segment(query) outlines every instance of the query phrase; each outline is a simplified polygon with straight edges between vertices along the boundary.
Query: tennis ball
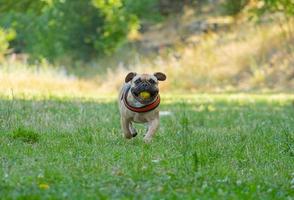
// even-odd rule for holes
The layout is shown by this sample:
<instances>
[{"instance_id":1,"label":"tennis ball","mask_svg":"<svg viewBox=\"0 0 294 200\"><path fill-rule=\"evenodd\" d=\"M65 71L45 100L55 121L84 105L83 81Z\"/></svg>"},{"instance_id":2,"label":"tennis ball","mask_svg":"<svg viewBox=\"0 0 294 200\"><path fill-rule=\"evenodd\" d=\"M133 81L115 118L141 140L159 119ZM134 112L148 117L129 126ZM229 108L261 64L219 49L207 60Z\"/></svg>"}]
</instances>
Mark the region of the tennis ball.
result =
<instances>
[{"instance_id":1,"label":"tennis ball","mask_svg":"<svg viewBox=\"0 0 294 200\"><path fill-rule=\"evenodd\" d=\"M151 96L149 92L145 91L144 91L139 94L139 95L141 99L147 99L151 97L149 96Z\"/></svg>"}]
</instances>

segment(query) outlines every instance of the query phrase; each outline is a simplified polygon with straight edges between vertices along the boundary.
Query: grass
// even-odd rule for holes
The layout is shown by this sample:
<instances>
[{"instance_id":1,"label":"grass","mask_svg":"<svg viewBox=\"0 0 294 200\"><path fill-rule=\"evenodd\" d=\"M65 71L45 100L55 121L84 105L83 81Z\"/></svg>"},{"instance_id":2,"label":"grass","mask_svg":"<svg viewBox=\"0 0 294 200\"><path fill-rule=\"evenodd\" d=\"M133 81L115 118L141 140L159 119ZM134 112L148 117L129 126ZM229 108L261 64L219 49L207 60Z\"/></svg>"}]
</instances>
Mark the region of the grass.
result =
<instances>
[{"instance_id":1,"label":"grass","mask_svg":"<svg viewBox=\"0 0 294 200\"><path fill-rule=\"evenodd\" d=\"M19 128L13 131L12 138L15 139L19 139L24 142L30 143L34 143L38 142L39 135L33 131L32 130L28 130L22 127L19 127Z\"/></svg>"},{"instance_id":2,"label":"grass","mask_svg":"<svg viewBox=\"0 0 294 200\"><path fill-rule=\"evenodd\" d=\"M13 99L3 96L0 101L0 199L7 199L293 199L294 191L294 120L293 95L191 95L179 97L171 96L163 96L161 110L172 113L161 117L161 127L152 143L147 145L143 143L144 126L138 125L139 133L137 137L128 141L123 139L119 124L118 108L114 98L108 99L52 98L31 98L17 97Z\"/></svg>"}]
</instances>

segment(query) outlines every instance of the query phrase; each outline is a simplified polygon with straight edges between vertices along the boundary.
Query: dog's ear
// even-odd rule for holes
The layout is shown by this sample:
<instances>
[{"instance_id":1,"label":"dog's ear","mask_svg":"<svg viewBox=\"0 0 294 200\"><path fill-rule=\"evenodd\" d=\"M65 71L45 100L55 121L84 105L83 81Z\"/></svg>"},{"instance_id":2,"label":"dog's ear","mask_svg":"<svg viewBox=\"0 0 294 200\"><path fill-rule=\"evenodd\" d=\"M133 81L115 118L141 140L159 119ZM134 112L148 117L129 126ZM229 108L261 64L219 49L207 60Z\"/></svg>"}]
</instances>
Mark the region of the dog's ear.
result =
<instances>
[{"instance_id":1,"label":"dog's ear","mask_svg":"<svg viewBox=\"0 0 294 200\"><path fill-rule=\"evenodd\" d=\"M128 74L125 78L125 83L126 83L132 80L137 74L138 73L132 72L128 73Z\"/></svg>"},{"instance_id":2,"label":"dog's ear","mask_svg":"<svg viewBox=\"0 0 294 200\"><path fill-rule=\"evenodd\" d=\"M156 72L155 74L154 72L154 76L160 81L162 81L166 80L166 75L164 73L160 72Z\"/></svg>"}]
</instances>

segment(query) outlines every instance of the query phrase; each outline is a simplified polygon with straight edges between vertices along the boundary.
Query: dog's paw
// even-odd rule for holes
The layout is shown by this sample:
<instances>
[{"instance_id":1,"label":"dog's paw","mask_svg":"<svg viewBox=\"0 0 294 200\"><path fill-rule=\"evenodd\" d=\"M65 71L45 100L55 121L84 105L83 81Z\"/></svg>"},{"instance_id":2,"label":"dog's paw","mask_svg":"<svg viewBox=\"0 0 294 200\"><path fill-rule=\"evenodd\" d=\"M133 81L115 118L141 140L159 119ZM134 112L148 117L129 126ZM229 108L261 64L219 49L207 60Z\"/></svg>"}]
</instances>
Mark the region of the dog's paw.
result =
<instances>
[{"instance_id":1,"label":"dog's paw","mask_svg":"<svg viewBox=\"0 0 294 200\"><path fill-rule=\"evenodd\" d=\"M133 138L133 135L132 134L128 134L126 135L123 136L127 139L129 139Z\"/></svg>"},{"instance_id":2,"label":"dog's paw","mask_svg":"<svg viewBox=\"0 0 294 200\"><path fill-rule=\"evenodd\" d=\"M144 137L144 139L143 139L145 143L150 143L152 139L153 138L148 137Z\"/></svg>"},{"instance_id":3,"label":"dog's paw","mask_svg":"<svg viewBox=\"0 0 294 200\"><path fill-rule=\"evenodd\" d=\"M132 137L136 137L138 133L136 132L132 134Z\"/></svg>"}]
</instances>

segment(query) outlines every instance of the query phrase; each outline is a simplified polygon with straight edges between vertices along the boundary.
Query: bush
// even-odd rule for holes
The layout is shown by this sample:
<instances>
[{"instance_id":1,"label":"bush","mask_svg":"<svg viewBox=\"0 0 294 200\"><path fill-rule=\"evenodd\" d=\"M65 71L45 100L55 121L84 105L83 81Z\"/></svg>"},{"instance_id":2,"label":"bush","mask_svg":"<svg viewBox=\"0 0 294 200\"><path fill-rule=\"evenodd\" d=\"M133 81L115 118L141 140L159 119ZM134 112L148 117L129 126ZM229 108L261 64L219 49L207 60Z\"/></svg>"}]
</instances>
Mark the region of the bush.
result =
<instances>
[{"instance_id":1,"label":"bush","mask_svg":"<svg viewBox=\"0 0 294 200\"><path fill-rule=\"evenodd\" d=\"M223 4L223 10L225 14L231 15L235 15L242 11L247 5L251 5L249 7L254 9L250 9L252 10L259 15L261 15L267 13L271 13L278 12L282 13L287 16L293 16L294 14L294 5L292 0L225 0Z\"/></svg>"},{"instance_id":2,"label":"bush","mask_svg":"<svg viewBox=\"0 0 294 200\"><path fill-rule=\"evenodd\" d=\"M43 1L42 5L39 1L21 1L11 0L16 4L10 4L0 5L0 26L5 27L10 27L15 29L17 33L17 37L11 44L16 52L26 52L30 54L35 58L40 58L44 57L50 60L66 56L69 56L78 59L89 59L105 53L111 53L125 42L128 34L131 30L138 27L138 20L136 16L127 12L121 0L112 1L102 0L81 0L71 1L67 0L59 1L61 0Z\"/></svg>"},{"instance_id":3,"label":"bush","mask_svg":"<svg viewBox=\"0 0 294 200\"><path fill-rule=\"evenodd\" d=\"M225 1L222 6L223 8L223 10L224 14L231 15L235 15L242 11L245 6L249 3L249 0L225 0Z\"/></svg>"},{"instance_id":4,"label":"bush","mask_svg":"<svg viewBox=\"0 0 294 200\"><path fill-rule=\"evenodd\" d=\"M15 38L15 31L14 31L10 29L6 30L0 27L0 62L3 59L5 54L8 53L9 47L9 41L10 41Z\"/></svg>"},{"instance_id":5,"label":"bush","mask_svg":"<svg viewBox=\"0 0 294 200\"><path fill-rule=\"evenodd\" d=\"M262 5L259 9L259 10L261 13L270 12L281 12L288 16L293 16L294 14L294 5L292 0L260 0L260 5Z\"/></svg>"},{"instance_id":6,"label":"bush","mask_svg":"<svg viewBox=\"0 0 294 200\"><path fill-rule=\"evenodd\" d=\"M77 60L88 60L103 54L110 54L123 45L127 40L128 36L136 35L136 31L140 28L140 21L158 21L162 19L162 15L171 13L180 12L185 5L191 5L196 2L205 1L205 0L139 0L45 0L41 1L21 0L8 0L4 1L0 1L0 27L11 28L15 30L17 34L16 38L9 43L15 53L25 53L29 54L33 60L46 58L50 61L67 57L71 60L73 58Z\"/></svg>"},{"instance_id":7,"label":"bush","mask_svg":"<svg viewBox=\"0 0 294 200\"><path fill-rule=\"evenodd\" d=\"M125 8L127 12L132 13L138 17L138 19L149 21L160 21L162 18L159 7L159 0L139 0L141 1L135 0L123 0L123 3Z\"/></svg>"}]
</instances>

